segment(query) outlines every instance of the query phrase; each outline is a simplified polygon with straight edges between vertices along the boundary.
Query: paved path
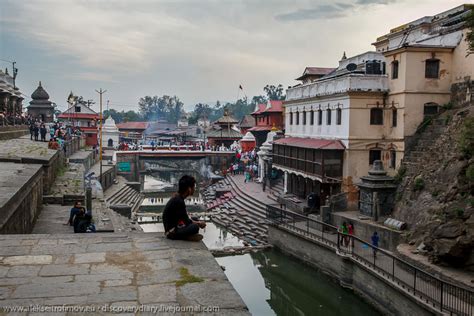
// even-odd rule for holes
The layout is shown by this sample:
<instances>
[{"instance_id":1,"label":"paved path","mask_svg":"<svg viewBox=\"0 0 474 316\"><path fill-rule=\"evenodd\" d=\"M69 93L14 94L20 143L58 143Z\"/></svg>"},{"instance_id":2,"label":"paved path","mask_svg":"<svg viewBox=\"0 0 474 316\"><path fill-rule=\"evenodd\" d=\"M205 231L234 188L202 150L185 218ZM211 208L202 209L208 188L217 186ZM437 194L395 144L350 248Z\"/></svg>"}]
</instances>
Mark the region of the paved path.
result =
<instances>
[{"instance_id":1,"label":"paved path","mask_svg":"<svg viewBox=\"0 0 474 316\"><path fill-rule=\"evenodd\" d=\"M249 196L265 204L276 204L276 202L268 197L271 191L267 185L266 190L267 191L263 191L262 184L252 181L246 183L244 175L228 175L228 177L231 177L238 187Z\"/></svg>"},{"instance_id":2,"label":"paved path","mask_svg":"<svg viewBox=\"0 0 474 316\"><path fill-rule=\"evenodd\" d=\"M202 242L190 242L170 241L162 238L157 234L134 233L122 234L105 234L43 235L39 234L27 235L0 235L0 314L8 312L8 307L15 306L43 308L47 315L48 308L55 307L60 315L70 315L88 311L94 314L102 314L112 306L116 308L130 308L131 314L149 315L154 314L151 308L170 308L174 306L190 308L186 314L197 314L205 308L212 307L220 308L218 314L239 315L249 315L245 304L229 282L218 264ZM140 308L148 312L137 313L133 308Z\"/></svg>"}]
</instances>

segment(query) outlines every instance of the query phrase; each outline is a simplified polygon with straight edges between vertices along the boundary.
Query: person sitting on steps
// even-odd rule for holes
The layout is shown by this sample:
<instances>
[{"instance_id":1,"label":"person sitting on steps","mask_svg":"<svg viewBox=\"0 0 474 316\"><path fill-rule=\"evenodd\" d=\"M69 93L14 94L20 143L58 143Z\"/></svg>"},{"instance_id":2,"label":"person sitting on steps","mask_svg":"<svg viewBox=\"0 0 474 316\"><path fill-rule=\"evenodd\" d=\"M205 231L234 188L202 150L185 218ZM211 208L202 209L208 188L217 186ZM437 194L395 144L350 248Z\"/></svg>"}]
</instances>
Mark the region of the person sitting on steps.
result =
<instances>
[{"instance_id":1,"label":"person sitting on steps","mask_svg":"<svg viewBox=\"0 0 474 316\"><path fill-rule=\"evenodd\" d=\"M168 202L163 212L163 223L165 231L165 235L168 239L177 240L199 241L204 237L199 233L199 228L204 228L207 224L203 221L194 221L188 217L184 200L189 196L194 195L196 181L194 177L185 174L179 181L178 187L178 191Z\"/></svg>"}]
</instances>

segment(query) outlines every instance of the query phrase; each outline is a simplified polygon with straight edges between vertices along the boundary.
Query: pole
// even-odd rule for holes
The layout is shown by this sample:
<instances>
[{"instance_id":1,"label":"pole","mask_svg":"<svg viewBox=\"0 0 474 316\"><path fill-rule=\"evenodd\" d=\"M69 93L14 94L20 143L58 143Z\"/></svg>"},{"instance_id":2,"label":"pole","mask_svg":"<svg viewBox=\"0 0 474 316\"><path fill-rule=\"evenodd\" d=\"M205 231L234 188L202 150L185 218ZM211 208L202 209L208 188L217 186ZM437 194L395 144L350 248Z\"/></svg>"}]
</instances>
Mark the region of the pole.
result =
<instances>
[{"instance_id":1,"label":"pole","mask_svg":"<svg viewBox=\"0 0 474 316\"><path fill-rule=\"evenodd\" d=\"M103 185L102 180L102 120L102 95L108 90L102 90L102 88L101 87L99 91L95 90L100 96L100 124L99 131L100 135L99 150L99 154L100 172L100 176L99 180L101 184L102 185Z\"/></svg>"}]
</instances>

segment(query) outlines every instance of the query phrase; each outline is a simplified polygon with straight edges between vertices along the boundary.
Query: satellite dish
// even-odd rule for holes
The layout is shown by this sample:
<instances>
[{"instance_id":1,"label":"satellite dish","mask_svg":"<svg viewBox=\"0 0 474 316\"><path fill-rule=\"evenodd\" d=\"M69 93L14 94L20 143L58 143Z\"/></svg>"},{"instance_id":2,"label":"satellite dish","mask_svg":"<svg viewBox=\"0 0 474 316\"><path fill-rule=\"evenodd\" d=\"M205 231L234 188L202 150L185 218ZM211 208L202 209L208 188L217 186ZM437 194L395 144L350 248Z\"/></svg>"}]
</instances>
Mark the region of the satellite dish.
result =
<instances>
[{"instance_id":1,"label":"satellite dish","mask_svg":"<svg viewBox=\"0 0 474 316\"><path fill-rule=\"evenodd\" d=\"M357 64L353 63L349 63L346 67L347 70L351 72L356 70L357 68Z\"/></svg>"}]
</instances>

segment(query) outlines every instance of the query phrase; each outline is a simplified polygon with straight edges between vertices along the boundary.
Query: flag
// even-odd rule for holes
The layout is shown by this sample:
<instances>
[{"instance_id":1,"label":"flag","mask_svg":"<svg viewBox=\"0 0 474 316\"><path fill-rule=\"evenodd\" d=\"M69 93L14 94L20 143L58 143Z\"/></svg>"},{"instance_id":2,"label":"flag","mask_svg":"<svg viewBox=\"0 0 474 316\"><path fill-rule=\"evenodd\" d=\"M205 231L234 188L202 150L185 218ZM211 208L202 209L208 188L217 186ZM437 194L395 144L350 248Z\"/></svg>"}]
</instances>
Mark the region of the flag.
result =
<instances>
[{"instance_id":1,"label":"flag","mask_svg":"<svg viewBox=\"0 0 474 316\"><path fill-rule=\"evenodd\" d=\"M243 90L243 89L242 85L239 85L239 89L242 90Z\"/></svg>"}]
</instances>

